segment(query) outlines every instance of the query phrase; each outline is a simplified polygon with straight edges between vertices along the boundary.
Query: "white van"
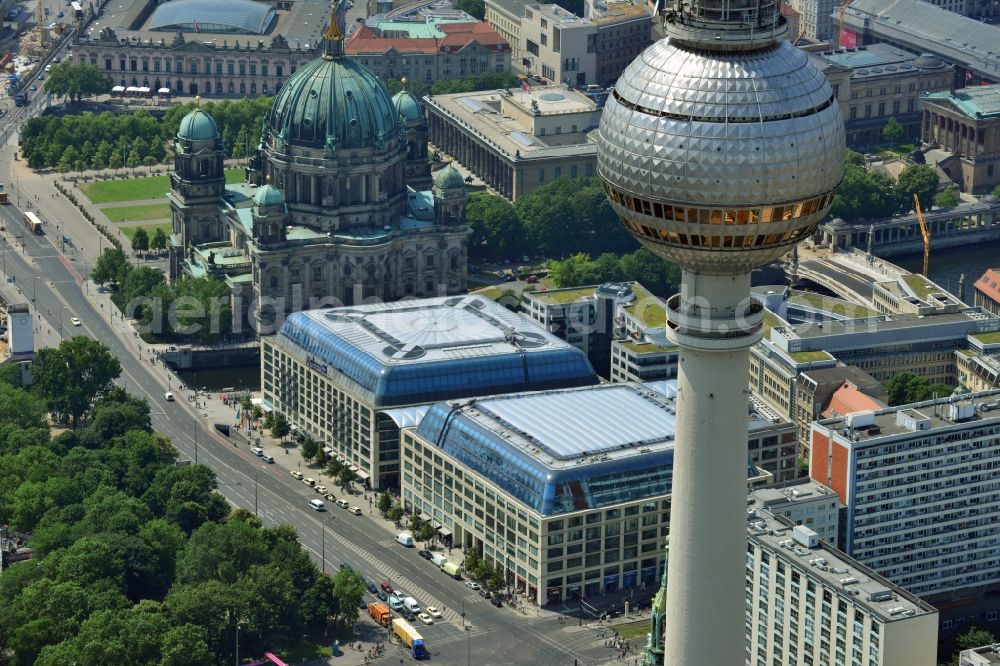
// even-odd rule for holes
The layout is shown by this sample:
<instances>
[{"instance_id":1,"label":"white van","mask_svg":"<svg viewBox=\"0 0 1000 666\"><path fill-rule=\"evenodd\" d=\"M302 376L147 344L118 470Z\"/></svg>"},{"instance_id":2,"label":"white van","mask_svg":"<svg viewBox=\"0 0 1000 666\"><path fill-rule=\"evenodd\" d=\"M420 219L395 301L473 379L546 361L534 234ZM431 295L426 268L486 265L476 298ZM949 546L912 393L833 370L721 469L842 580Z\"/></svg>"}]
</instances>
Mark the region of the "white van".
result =
<instances>
[{"instance_id":1,"label":"white van","mask_svg":"<svg viewBox=\"0 0 1000 666\"><path fill-rule=\"evenodd\" d=\"M421 610L419 603L412 597L407 597L403 600L403 604L405 608L414 614L419 614Z\"/></svg>"},{"instance_id":2,"label":"white van","mask_svg":"<svg viewBox=\"0 0 1000 666\"><path fill-rule=\"evenodd\" d=\"M431 559L432 563L436 566L440 567L447 561L447 557L440 553L433 553Z\"/></svg>"},{"instance_id":3,"label":"white van","mask_svg":"<svg viewBox=\"0 0 1000 666\"><path fill-rule=\"evenodd\" d=\"M335 503L338 507L346 509L349 505L348 501L344 499L337 499Z\"/></svg>"},{"instance_id":4,"label":"white van","mask_svg":"<svg viewBox=\"0 0 1000 666\"><path fill-rule=\"evenodd\" d=\"M317 511L325 511L325 505L323 501L318 499L312 499L309 503L311 508Z\"/></svg>"},{"instance_id":5,"label":"white van","mask_svg":"<svg viewBox=\"0 0 1000 666\"><path fill-rule=\"evenodd\" d=\"M414 540L412 535L406 532L397 534L396 541L400 544L406 547L414 547Z\"/></svg>"}]
</instances>

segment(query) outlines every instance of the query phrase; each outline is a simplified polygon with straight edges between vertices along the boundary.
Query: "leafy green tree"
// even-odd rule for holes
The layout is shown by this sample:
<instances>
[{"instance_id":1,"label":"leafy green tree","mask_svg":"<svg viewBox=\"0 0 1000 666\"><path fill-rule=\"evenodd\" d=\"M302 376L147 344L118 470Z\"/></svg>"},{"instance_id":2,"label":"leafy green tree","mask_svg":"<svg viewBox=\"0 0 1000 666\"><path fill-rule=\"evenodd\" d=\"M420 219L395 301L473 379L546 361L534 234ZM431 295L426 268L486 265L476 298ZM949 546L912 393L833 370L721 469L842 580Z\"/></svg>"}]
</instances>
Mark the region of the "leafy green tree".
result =
<instances>
[{"instance_id":1,"label":"leafy green tree","mask_svg":"<svg viewBox=\"0 0 1000 666\"><path fill-rule=\"evenodd\" d=\"M149 238L148 234L144 229L140 227L135 232L132 238L131 243L133 250L138 253L146 253L149 249Z\"/></svg>"},{"instance_id":2,"label":"leafy green tree","mask_svg":"<svg viewBox=\"0 0 1000 666\"><path fill-rule=\"evenodd\" d=\"M117 151L112 151L108 159L107 165L109 169L115 170L119 169L123 166L123 161L121 153Z\"/></svg>"},{"instance_id":3,"label":"leafy green tree","mask_svg":"<svg viewBox=\"0 0 1000 666\"><path fill-rule=\"evenodd\" d=\"M895 375L884 383L888 396L890 406L903 405L926 400L936 397L946 397L953 392L953 387L943 384L931 384L924 378L909 372L905 372Z\"/></svg>"},{"instance_id":4,"label":"leafy green tree","mask_svg":"<svg viewBox=\"0 0 1000 666\"><path fill-rule=\"evenodd\" d=\"M77 103L85 96L105 94L109 93L111 88L110 82L96 65L65 63L53 65L44 86L46 92L58 96L68 96L73 103Z\"/></svg>"},{"instance_id":5,"label":"leafy green tree","mask_svg":"<svg viewBox=\"0 0 1000 666\"><path fill-rule=\"evenodd\" d=\"M432 525L428 522L424 522L421 526L419 533L416 534L418 538L426 543L431 541L436 536L436 531Z\"/></svg>"},{"instance_id":6,"label":"leafy green tree","mask_svg":"<svg viewBox=\"0 0 1000 666\"><path fill-rule=\"evenodd\" d=\"M0 428L9 426L21 429L46 427L45 417L47 413L45 402L27 391L7 384L0 384Z\"/></svg>"},{"instance_id":7,"label":"leafy green tree","mask_svg":"<svg viewBox=\"0 0 1000 666\"><path fill-rule=\"evenodd\" d=\"M351 471L349 467L345 465L341 469L338 475L338 480L341 486L345 488L350 487L351 483L355 480L356 476L355 472Z\"/></svg>"},{"instance_id":8,"label":"leafy green tree","mask_svg":"<svg viewBox=\"0 0 1000 666\"><path fill-rule=\"evenodd\" d=\"M384 517L388 515L393 503L392 498L386 490L379 497L376 504L377 508Z\"/></svg>"},{"instance_id":9,"label":"leafy green tree","mask_svg":"<svg viewBox=\"0 0 1000 666\"><path fill-rule=\"evenodd\" d=\"M914 164L907 167L900 175L895 185L894 190L898 204L898 212L902 214L908 213L914 209L913 193L918 195L923 210L930 210L939 184L939 178L937 173L931 166L924 164Z\"/></svg>"},{"instance_id":10,"label":"leafy green tree","mask_svg":"<svg viewBox=\"0 0 1000 666\"><path fill-rule=\"evenodd\" d=\"M934 197L934 206L941 208L947 208L955 206L961 202L961 198L954 188L948 187Z\"/></svg>"},{"instance_id":11,"label":"leafy green tree","mask_svg":"<svg viewBox=\"0 0 1000 666\"><path fill-rule=\"evenodd\" d=\"M414 512L411 517L409 525L409 530L412 534L417 535L419 534L424 522L416 512Z\"/></svg>"},{"instance_id":12,"label":"leafy green tree","mask_svg":"<svg viewBox=\"0 0 1000 666\"><path fill-rule=\"evenodd\" d=\"M493 568L488 579L489 588L495 592L504 588L506 583L504 574L502 568L499 566Z\"/></svg>"},{"instance_id":13,"label":"leafy green tree","mask_svg":"<svg viewBox=\"0 0 1000 666\"><path fill-rule=\"evenodd\" d=\"M99 257L90 273L91 279L97 284L102 285L106 283L119 284L123 282L131 269L131 265L122 248L114 247L105 248Z\"/></svg>"},{"instance_id":14,"label":"leafy green tree","mask_svg":"<svg viewBox=\"0 0 1000 666\"><path fill-rule=\"evenodd\" d=\"M272 417L271 434L272 436L282 440L290 433L290 426L285 415L281 412L274 412Z\"/></svg>"},{"instance_id":15,"label":"leafy green tree","mask_svg":"<svg viewBox=\"0 0 1000 666\"><path fill-rule=\"evenodd\" d=\"M843 179L834 198L831 214L849 222L862 219L876 219L888 217L894 214L899 206L892 179L889 175L881 171L869 171L863 166L849 162L845 167Z\"/></svg>"},{"instance_id":16,"label":"leafy green tree","mask_svg":"<svg viewBox=\"0 0 1000 666\"><path fill-rule=\"evenodd\" d=\"M334 478L339 477L341 471L345 466L340 460L334 457L328 462L326 469L328 475Z\"/></svg>"},{"instance_id":17,"label":"leafy green tree","mask_svg":"<svg viewBox=\"0 0 1000 666\"><path fill-rule=\"evenodd\" d=\"M484 20L485 14L485 5L484 0L458 0L455 4L456 9L459 9L466 12L481 21Z\"/></svg>"},{"instance_id":18,"label":"leafy green tree","mask_svg":"<svg viewBox=\"0 0 1000 666\"><path fill-rule=\"evenodd\" d=\"M471 248L473 253L493 259L500 259L521 254L524 236L524 228L512 204L503 197L483 192L471 195L466 211L467 220L472 227Z\"/></svg>"},{"instance_id":19,"label":"leafy green tree","mask_svg":"<svg viewBox=\"0 0 1000 666\"><path fill-rule=\"evenodd\" d=\"M397 500L389 510L389 517L394 523L398 525L400 521L404 514L404 511L400 503Z\"/></svg>"},{"instance_id":20,"label":"leafy green tree","mask_svg":"<svg viewBox=\"0 0 1000 666\"><path fill-rule=\"evenodd\" d=\"M367 590L365 582L359 573L350 568L341 568L333 577L333 595L337 602L336 621L340 626L345 628L354 626L358 619L360 601Z\"/></svg>"},{"instance_id":21,"label":"leafy green tree","mask_svg":"<svg viewBox=\"0 0 1000 666\"><path fill-rule=\"evenodd\" d=\"M88 413L93 403L111 389L113 382L121 373L121 365L103 344L81 335L61 342L58 348L44 348L38 351L31 365L31 370L34 381L34 390L47 401L50 411L59 417L68 418L75 430L81 417Z\"/></svg>"},{"instance_id":22,"label":"leafy green tree","mask_svg":"<svg viewBox=\"0 0 1000 666\"><path fill-rule=\"evenodd\" d=\"M997 185L991 192L992 196L1000 197L1000 185Z\"/></svg>"},{"instance_id":23,"label":"leafy green tree","mask_svg":"<svg viewBox=\"0 0 1000 666\"><path fill-rule=\"evenodd\" d=\"M303 459L308 462L314 459L321 449L318 442L311 437L307 437L302 442L300 446L300 451Z\"/></svg>"},{"instance_id":24,"label":"leafy green tree","mask_svg":"<svg viewBox=\"0 0 1000 666\"><path fill-rule=\"evenodd\" d=\"M882 137L891 144L889 146L894 146L897 141L904 135L904 128L895 117L889 117L884 125L882 129Z\"/></svg>"}]
</instances>

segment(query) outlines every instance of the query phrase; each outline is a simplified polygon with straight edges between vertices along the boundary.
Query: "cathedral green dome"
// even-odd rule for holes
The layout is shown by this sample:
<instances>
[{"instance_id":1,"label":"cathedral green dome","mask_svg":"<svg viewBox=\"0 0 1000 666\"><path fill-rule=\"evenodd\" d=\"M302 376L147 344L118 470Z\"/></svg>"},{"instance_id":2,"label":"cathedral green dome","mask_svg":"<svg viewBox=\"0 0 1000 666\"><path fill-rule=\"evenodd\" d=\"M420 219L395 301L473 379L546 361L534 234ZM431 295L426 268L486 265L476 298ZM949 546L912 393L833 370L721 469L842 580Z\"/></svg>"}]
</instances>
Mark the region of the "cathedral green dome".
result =
<instances>
[{"instance_id":1,"label":"cathedral green dome","mask_svg":"<svg viewBox=\"0 0 1000 666\"><path fill-rule=\"evenodd\" d=\"M214 119L207 113L200 108L196 108L181 120L177 135L178 139L195 141L206 140L212 140L218 137L218 130Z\"/></svg>"},{"instance_id":2,"label":"cathedral green dome","mask_svg":"<svg viewBox=\"0 0 1000 666\"><path fill-rule=\"evenodd\" d=\"M405 121L423 121L423 113L422 106L418 98L411 93L404 90L395 94L392 98L393 103L399 114Z\"/></svg>"},{"instance_id":3,"label":"cathedral green dome","mask_svg":"<svg viewBox=\"0 0 1000 666\"><path fill-rule=\"evenodd\" d=\"M285 199L281 191L269 183L267 183L257 189L253 196L253 200L258 206L281 205L285 204Z\"/></svg>"},{"instance_id":4,"label":"cathedral green dome","mask_svg":"<svg viewBox=\"0 0 1000 666\"><path fill-rule=\"evenodd\" d=\"M443 189L465 188L465 181L462 175L450 162L447 166L433 174L433 180L434 184Z\"/></svg>"},{"instance_id":5,"label":"cathedral green dome","mask_svg":"<svg viewBox=\"0 0 1000 666\"><path fill-rule=\"evenodd\" d=\"M327 53L299 68L281 88L276 97L268 118L268 126L273 134L292 145L320 148L350 148L374 145L393 138L398 134L398 113L387 90L371 71L351 59L338 54Z\"/></svg>"}]
</instances>

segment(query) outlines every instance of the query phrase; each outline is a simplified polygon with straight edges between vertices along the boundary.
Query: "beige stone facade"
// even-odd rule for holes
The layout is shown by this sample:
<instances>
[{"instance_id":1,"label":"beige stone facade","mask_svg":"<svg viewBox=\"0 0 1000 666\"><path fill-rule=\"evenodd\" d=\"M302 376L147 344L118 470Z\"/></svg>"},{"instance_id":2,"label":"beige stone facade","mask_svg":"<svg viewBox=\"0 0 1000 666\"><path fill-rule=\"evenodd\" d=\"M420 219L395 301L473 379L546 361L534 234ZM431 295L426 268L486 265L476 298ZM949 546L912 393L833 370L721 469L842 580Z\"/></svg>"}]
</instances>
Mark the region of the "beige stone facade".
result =
<instances>
[{"instance_id":1,"label":"beige stone facade","mask_svg":"<svg viewBox=\"0 0 1000 666\"><path fill-rule=\"evenodd\" d=\"M988 193L1000 184L1000 101L1000 84L959 90L952 93L942 93L925 97L921 138L924 143L951 153L951 157L938 164L964 191L972 193Z\"/></svg>"}]
</instances>

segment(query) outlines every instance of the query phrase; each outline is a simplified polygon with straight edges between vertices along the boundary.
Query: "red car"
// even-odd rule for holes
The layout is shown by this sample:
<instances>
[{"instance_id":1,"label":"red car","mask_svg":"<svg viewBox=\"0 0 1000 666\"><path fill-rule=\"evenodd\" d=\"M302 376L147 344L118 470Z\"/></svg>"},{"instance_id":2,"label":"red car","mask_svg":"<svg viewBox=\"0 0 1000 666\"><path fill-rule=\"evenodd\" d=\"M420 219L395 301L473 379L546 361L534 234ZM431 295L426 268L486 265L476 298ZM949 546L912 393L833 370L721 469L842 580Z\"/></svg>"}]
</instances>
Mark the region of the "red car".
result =
<instances>
[{"instance_id":1,"label":"red car","mask_svg":"<svg viewBox=\"0 0 1000 666\"><path fill-rule=\"evenodd\" d=\"M380 588L387 594L391 594L393 592L393 588L388 580L383 580L380 584Z\"/></svg>"}]
</instances>

